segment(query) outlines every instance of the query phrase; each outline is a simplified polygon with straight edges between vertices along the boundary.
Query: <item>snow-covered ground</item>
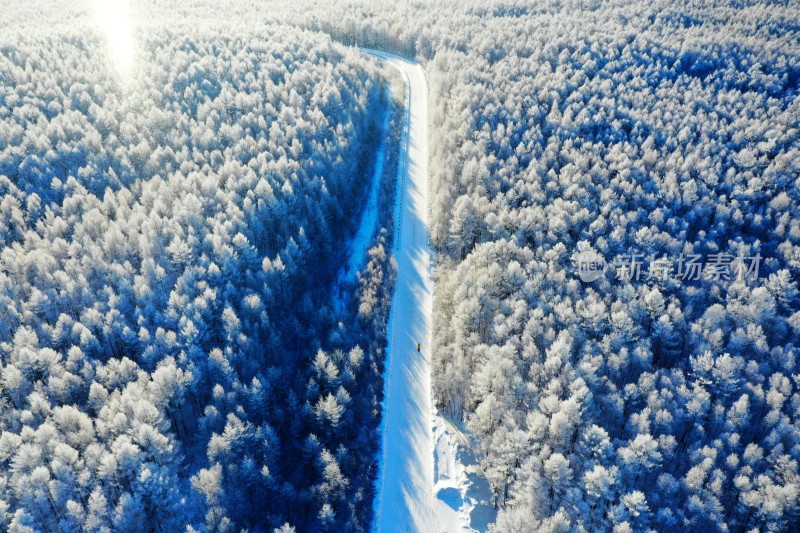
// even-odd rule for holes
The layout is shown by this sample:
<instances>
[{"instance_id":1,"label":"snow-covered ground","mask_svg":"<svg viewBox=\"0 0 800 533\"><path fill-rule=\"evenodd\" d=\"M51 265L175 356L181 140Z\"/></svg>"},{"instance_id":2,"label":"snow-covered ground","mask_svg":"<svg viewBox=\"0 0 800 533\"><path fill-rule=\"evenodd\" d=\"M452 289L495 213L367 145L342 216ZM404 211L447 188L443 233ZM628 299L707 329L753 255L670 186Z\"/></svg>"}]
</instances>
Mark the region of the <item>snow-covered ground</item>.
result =
<instances>
[{"instance_id":1,"label":"snow-covered ground","mask_svg":"<svg viewBox=\"0 0 800 533\"><path fill-rule=\"evenodd\" d=\"M491 490L488 482L479 475L477 461L472 451L474 440L472 436L466 433L464 428L455 424L434 411L433 420L434 495L437 508L443 516L450 516L450 511L441 507L444 504L457 512L458 521L441 528L448 532L484 532L495 519L497 512L493 507Z\"/></svg>"},{"instance_id":2,"label":"snow-covered ground","mask_svg":"<svg viewBox=\"0 0 800 533\"><path fill-rule=\"evenodd\" d=\"M406 97L407 114L403 134L398 180L394 250L398 271L389 324L382 427L382 445L376 503L375 530L379 532L456 532L471 531L473 526L485 528L486 515L482 506L476 504L474 493L476 476L463 462L455 428L434 411L431 398L430 359L433 285L431 275L431 253L428 241L427 221L428 205L427 81L422 67L403 58L382 52L367 51L381 57L405 76L407 84Z\"/></svg>"}]
</instances>

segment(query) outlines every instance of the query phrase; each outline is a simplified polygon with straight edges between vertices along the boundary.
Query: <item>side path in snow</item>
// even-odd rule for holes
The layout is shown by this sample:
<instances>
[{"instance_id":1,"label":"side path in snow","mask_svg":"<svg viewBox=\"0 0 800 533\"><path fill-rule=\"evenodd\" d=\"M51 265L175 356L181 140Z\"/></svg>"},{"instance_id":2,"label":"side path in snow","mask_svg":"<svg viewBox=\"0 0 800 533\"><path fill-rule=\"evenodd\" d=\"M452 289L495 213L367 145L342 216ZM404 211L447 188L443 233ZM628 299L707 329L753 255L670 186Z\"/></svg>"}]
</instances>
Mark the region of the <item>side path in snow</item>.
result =
<instances>
[{"instance_id":1,"label":"side path in snow","mask_svg":"<svg viewBox=\"0 0 800 533\"><path fill-rule=\"evenodd\" d=\"M428 169L427 108L428 88L425 73L419 65L399 56L374 50L363 50L382 59L400 72L406 79L406 113L402 136L398 171L393 252L397 261L398 268L387 332L388 342L384 380L384 396L374 530L379 533L394 532L455 533L485 529L488 518L485 506L476 505L475 495L481 481L469 470L475 470L469 452L460 453L465 436L434 411L431 398L430 358L433 286L431 274L431 252L428 240Z\"/></svg>"},{"instance_id":2,"label":"side path in snow","mask_svg":"<svg viewBox=\"0 0 800 533\"><path fill-rule=\"evenodd\" d=\"M386 87L386 93L387 105L379 122L379 129L376 134L380 140L374 159L374 164L368 193L367 202L362 212L356 233L347 244L346 259L338 273L332 298L334 306L340 310L345 303L347 298L345 287L349 284L355 283L358 271L363 266L367 259L367 251L378 227L379 203L379 197L386 156L387 140L392 112L392 104L391 87Z\"/></svg>"}]
</instances>

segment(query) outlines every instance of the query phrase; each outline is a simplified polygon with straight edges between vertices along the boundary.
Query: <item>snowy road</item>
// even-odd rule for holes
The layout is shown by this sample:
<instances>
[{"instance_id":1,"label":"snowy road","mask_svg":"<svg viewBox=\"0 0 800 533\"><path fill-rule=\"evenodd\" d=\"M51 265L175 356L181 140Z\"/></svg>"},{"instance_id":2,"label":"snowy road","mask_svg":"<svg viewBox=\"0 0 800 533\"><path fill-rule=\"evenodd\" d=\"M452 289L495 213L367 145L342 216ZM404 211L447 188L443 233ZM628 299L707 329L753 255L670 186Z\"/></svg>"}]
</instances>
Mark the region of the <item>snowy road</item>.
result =
<instances>
[{"instance_id":1,"label":"snowy road","mask_svg":"<svg viewBox=\"0 0 800 533\"><path fill-rule=\"evenodd\" d=\"M394 251L399 266L388 329L387 366L385 376L381 450L376 502L375 530L381 533L396 532L433 532L462 530L458 512L451 503L436 497L434 478L434 415L431 400L430 357L433 284L431 277L431 254L428 241L427 221L428 205L427 84L424 72L420 66L405 59L381 52L368 51L383 58L405 76L407 84L406 95L407 113L402 142L403 147L398 172Z\"/></svg>"}]
</instances>

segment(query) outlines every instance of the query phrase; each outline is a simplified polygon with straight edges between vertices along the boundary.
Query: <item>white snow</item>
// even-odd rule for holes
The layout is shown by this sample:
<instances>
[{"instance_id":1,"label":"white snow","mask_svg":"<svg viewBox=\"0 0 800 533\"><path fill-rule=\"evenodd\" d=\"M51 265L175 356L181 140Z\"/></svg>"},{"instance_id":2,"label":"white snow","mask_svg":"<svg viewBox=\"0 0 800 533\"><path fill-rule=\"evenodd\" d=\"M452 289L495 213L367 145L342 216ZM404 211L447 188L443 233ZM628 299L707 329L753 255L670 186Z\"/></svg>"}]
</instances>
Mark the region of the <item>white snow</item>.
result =
<instances>
[{"instance_id":1,"label":"white snow","mask_svg":"<svg viewBox=\"0 0 800 533\"><path fill-rule=\"evenodd\" d=\"M434 493L437 500L436 504L439 508L443 504L458 512L458 524L445 530L449 532L484 532L490 523L494 522L497 510L493 507L490 485L479 474L477 462L473 450L474 440L463 427L455 424L438 413L434 413L433 421L434 465Z\"/></svg>"},{"instance_id":2,"label":"white snow","mask_svg":"<svg viewBox=\"0 0 800 533\"><path fill-rule=\"evenodd\" d=\"M485 520L475 520L474 509L481 508L472 492L476 476L462 463L459 451L468 449L458 445L452 426L434 410L431 399L430 359L433 287L427 225L428 202L427 81L422 67L401 57L367 49L401 72L406 77L406 120L403 133L398 179L394 249L398 270L388 327L388 344L385 373L382 430L382 447L379 463L374 530L378 532L456 532L473 531L469 521L485 524Z\"/></svg>"}]
</instances>

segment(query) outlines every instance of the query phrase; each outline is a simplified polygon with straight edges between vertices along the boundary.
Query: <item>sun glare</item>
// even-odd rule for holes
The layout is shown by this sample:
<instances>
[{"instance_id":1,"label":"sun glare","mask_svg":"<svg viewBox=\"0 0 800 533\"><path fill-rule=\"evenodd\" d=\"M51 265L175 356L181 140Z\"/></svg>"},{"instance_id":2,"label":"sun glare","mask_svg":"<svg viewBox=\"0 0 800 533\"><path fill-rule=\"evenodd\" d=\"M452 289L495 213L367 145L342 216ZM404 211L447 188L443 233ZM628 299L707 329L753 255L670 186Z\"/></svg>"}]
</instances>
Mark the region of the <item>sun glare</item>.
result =
<instances>
[{"instance_id":1,"label":"sun glare","mask_svg":"<svg viewBox=\"0 0 800 533\"><path fill-rule=\"evenodd\" d=\"M128 0L94 0L94 10L97 21L107 40L116 69L123 78L127 78L130 74L133 63L134 53L132 34L132 27Z\"/></svg>"}]
</instances>

